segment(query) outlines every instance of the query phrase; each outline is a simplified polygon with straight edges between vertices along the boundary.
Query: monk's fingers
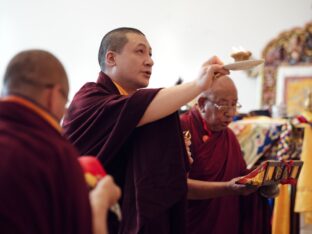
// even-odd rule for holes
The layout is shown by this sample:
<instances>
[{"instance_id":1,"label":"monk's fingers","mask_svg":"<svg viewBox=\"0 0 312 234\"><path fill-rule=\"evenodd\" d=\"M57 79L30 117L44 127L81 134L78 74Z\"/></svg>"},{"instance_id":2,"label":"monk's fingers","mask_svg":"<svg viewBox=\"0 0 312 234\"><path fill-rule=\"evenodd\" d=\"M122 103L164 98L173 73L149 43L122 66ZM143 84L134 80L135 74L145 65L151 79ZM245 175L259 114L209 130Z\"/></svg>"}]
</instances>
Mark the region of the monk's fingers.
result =
<instances>
[{"instance_id":1,"label":"monk's fingers","mask_svg":"<svg viewBox=\"0 0 312 234\"><path fill-rule=\"evenodd\" d=\"M227 75L229 74L229 70L223 68L223 66L217 64L211 65L205 67L205 72L208 80L209 78L213 81L221 77L222 76Z\"/></svg>"},{"instance_id":2,"label":"monk's fingers","mask_svg":"<svg viewBox=\"0 0 312 234\"><path fill-rule=\"evenodd\" d=\"M203 65L204 66L215 64L223 65L224 63L216 56L212 56L211 58L206 61Z\"/></svg>"},{"instance_id":3,"label":"monk's fingers","mask_svg":"<svg viewBox=\"0 0 312 234\"><path fill-rule=\"evenodd\" d=\"M213 65L209 65L202 67L201 71L198 78L197 83L203 91L207 90L207 89L211 88L215 80L219 78L215 78L216 74L220 74L216 77L218 77L229 74L229 71L223 68L223 66L219 64L211 64Z\"/></svg>"},{"instance_id":4,"label":"monk's fingers","mask_svg":"<svg viewBox=\"0 0 312 234\"><path fill-rule=\"evenodd\" d=\"M115 204L120 197L121 195L121 190L115 183L113 177L109 176L111 175L107 175L99 181L94 191L96 193L106 201L102 201L105 202L107 202L109 206Z\"/></svg>"}]
</instances>

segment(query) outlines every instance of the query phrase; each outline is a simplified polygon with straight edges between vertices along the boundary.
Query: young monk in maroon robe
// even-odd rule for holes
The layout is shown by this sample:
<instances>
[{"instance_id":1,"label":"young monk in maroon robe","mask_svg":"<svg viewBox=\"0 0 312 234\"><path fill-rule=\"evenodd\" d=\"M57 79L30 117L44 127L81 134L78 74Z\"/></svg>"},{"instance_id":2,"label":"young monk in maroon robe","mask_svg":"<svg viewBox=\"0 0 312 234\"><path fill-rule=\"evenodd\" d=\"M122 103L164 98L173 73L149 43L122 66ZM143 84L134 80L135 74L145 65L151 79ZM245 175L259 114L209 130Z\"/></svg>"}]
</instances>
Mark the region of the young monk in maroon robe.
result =
<instances>
[{"instance_id":1,"label":"young monk in maroon robe","mask_svg":"<svg viewBox=\"0 0 312 234\"><path fill-rule=\"evenodd\" d=\"M222 63L215 57L203 64L199 77L194 81L166 89L142 89L148 85L152 70L153 62L151 48L144 34L137 29L129 28L118 28L105 35L100 46L99 59L101 70L97 82L91 82L84 85L75 96L64 119L65 134L78 149L81 154L89 154L97 156L109 173L113 175L123 192L123 196L120 202L122 207L123 219L119 227L114 225L114 220L110 222L110 233L172 233L177 234L185 232L185 207L187 192L186 172L188 165L183 137L181 131L177 109L211 86L216 73L228 74L228 71L222 68Z\"/></svg>"},{"instance_id":2,"label":"young monk in maroon robe","mask_svg":"<svg viewBox=\"0 0 312 234\"><path fill-rule=\"evenodd\" d=\"M188 112L181 116L182 129L191 133L191 142L190 149L193 160L189 174L189 178L214 183L223 183L237 177L247 174L246 164L243 158L240 146L233 132L227 127L239 107L236 88L232 80L228 76L223 76L215 81L211 89L201 95L197 104ZM270 233L270 228L269 221L270 215L265 199L259 196L258 192L249 196L240 198L238 195L247 195L240 190L236 190L229 188L232 192L225 192L218 194L224 197L202 200L189 200L187 213L188 217L187 233L196 234L202 234L206 233L217 234L227 234L225 233L238 234L247 233L251 234L256 233L261 234Z\"/></svg>"},{"instance_id":3,"label":"young monk in maroon robe","mask_svg":"<svg viewBox=\"0 0 312 234\"><path fill-rule=\"evenodd\" d=\"M90 195L91 205L90 207L89 196L83 174L77 159L78 153L73 147L61 134L61 129L59 122L64 113L69 88L66 73L60 62L50 53L40 50L29 50L17 54L8 65L4 78L4 96L0 100L0 229L1 233L12 233L17 234L21 233L42 234L54 233L79 234L88 234L92 233L101 234L107 233L105 219L108 208L118 200L120 192L110 177L104 178Z\"/></svg>"}]
</instances>

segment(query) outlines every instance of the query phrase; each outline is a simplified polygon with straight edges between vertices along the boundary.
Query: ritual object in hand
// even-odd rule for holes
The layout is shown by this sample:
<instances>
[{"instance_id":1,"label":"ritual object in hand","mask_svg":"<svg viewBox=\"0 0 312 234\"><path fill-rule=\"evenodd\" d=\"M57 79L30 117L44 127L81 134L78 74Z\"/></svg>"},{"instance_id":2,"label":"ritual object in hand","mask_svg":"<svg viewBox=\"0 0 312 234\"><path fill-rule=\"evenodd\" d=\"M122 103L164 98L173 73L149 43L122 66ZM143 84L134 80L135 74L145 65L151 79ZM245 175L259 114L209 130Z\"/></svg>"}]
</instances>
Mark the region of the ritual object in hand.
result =
<instances>
[{"instance_id":1,"label":"ritual object in hand","mask_svg":"<svg viewBox=\"0 0 312 234\"><path fill-rule=\"evenodd\" d=\"M250 51L246 50L241 47L238 49L233 47L233 51L234 51L231 55L232 59L233 57L235 61L234 63L227 64L223 66L225 69L232 70L246 70L254 68L259 65L264 63L264 60L262 59L251 59L251 57L252 53Z\"/></svg>"},{"instance_id":2,"label":"ritual object in hand","mask_svg":"<svg viewBox=\"0 0 312 234\"><path fill-rule=\"evenodd\" d=\"M304 161L298 160L277 161L271 160L267 160L269 161L265 161L261 164L254 170L248 174L241 178L235 183L243 184L260 187L261 186L277 184L279 183L284 184L296 184L298 178Z\"/></svg>"},{"instance_id":3,"label":"ritual object in hand","mask_svg":"<svg viewBox=\"0 0 312 234\"><path fill-rule=\"evenodd\" d=\"M106 176L106 172L104 169L95 157L91 156L81 156L83 157L79 157L78 160L80 164L83 169L86 182L90 189L94 188L99 180L105 176Z\"/></svg>"},{"instance_id":4,"label":"ritual object in hand","mask_svg":"<svg viewBox=\"0 0 312 234\"><path fill-rule=\"evenodd\" d=\"M97 158L93 156L82 156L78 158L78 160L82 168L84 173L85 179L89 188L92 189L95 187L99 180L103 178L107 174L106 172ZM111 207L110 210L114 213L115 213L119 221L121 220L121 211L120 207L117 202L116 204Z\"/></svg>"}]
</instances>

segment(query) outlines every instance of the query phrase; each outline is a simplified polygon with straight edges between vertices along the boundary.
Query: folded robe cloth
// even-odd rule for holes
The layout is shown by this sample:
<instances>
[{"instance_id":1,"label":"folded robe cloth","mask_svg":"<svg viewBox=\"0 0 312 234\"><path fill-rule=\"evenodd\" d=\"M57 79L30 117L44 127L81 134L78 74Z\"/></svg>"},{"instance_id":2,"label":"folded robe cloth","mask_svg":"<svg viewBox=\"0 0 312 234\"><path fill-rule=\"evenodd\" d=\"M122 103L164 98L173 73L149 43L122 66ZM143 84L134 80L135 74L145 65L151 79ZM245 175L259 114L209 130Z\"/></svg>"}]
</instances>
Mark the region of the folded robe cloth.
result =
<instances>
[{"instance_id":1,"label":"folded robe cloth","mask_svg":"<svg viewBox=\"0 0 312 234\"><path fill-rule=\"evenodd\" d=\"M304 219L306 224L312 224L312 179L311 181L312 175L312 156L311 158L312 150L312 127L306 123L304 133L304 137L302 149L301 159L304 163L301 173L298 180L296 197L295 206L295 212L299 212L304 214Z\"/></svg>"}]
</instances>

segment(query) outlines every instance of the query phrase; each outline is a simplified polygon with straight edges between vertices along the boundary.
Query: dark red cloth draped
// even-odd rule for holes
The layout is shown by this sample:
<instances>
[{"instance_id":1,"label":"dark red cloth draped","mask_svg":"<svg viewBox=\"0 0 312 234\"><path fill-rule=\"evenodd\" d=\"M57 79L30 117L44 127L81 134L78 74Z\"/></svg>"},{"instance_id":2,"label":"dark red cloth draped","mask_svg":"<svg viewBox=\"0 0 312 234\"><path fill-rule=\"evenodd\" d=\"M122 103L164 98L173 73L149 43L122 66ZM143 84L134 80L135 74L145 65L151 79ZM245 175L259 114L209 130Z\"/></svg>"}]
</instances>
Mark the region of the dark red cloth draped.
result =
<instances>
[{"instance_id":1,"label":"dark red cloth draped","mask_svg":"<svg viewBox=\"0 0 312 234\"><path fill-rule=\"evenodd\" d=\"M121 201L123 220L117 231L112 221L110 221L110 233L184 233L186 192L187 188L186 181L186 154L177 113L171 115L158 121L136 128L147 107L160 89L142 89L129 96L121 96L109 77L101 72L97 83L86 83L75 96L64 121L65 134L78 149L80 154L97 155L109 174L113 175L117 183L121 186L123 194Z\"/></svg>"},{"instance_id":2,"label":"dark red cloth draped","mask_svg":"<svg viewBox=\"0 0 312 234\"><path fill-rule=\"evenodd\" d=\"M241 176L247 173L246 165L241 152L240 146L233 132L229 129L218 132L207 132L204 128L202 122L202 117L195 106L189 111L181 116L181 121L182 129L190 131L192 139L191 150L194 161L189 172L189 178L208 181L228 181L236 177ZM244 233L240 224L242 220L244 227L248 234L257 233L264 233L262 227L255 232L249 232L253 226L252 222L245 223L241 218L248 210L246 206L248 199L250 208L254 205L262 208L263 202L258 200L264 200L257 193L248 197L245 202L245 196L241 202L239 196L227 196L214 199L200 200L190 200L188 203L188 209L187 213L188 219L188 233L197 234L207 233L218 234L224 234L228 233L235 234L239 234ZM247 214L255 217L255 221L262 222L259 226L263 225L262 210L253 209L254 212ZM209 138L205 143L202 136L209 135ZM240 202L244 206L243 210Z\"/></svg>"},{"instance_id":3,"label":"dark red cloth draped","mask_svg":"<svg viewBox=\"0 0 312 234\"><path fill-rule=\"evenodd\" d=\"M48 122L28 108L18 103L8 102L0 102L0 202L0 233L31 233L50 234L54 233L79 234L90 234L92 231L91 212L88 193L80 166L77 161L78 153L69 142L62 137Z\"/></svg>"}]
</instances>

